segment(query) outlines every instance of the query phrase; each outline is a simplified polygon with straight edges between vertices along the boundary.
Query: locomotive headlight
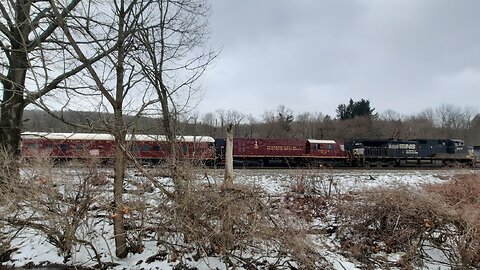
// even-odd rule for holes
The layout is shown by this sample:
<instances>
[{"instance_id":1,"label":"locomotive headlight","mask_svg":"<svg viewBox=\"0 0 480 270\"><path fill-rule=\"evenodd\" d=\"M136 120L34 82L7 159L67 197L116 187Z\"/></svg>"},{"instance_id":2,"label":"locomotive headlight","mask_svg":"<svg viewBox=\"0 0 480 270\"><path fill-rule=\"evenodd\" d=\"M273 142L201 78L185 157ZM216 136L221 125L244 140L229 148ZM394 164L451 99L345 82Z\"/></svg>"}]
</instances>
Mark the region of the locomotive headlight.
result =
<instances>
[{"instance_id":1,"label":"locomotive headlight","mask_svg":"<svg viewBox=\"0 0 480 270\"><path fill-rule=\"evenodd\" d=\"M357 149L353 149L353 154L356 156L363 156L364 154L364 148L355 148Z\"/></svg>"}]
</instances>

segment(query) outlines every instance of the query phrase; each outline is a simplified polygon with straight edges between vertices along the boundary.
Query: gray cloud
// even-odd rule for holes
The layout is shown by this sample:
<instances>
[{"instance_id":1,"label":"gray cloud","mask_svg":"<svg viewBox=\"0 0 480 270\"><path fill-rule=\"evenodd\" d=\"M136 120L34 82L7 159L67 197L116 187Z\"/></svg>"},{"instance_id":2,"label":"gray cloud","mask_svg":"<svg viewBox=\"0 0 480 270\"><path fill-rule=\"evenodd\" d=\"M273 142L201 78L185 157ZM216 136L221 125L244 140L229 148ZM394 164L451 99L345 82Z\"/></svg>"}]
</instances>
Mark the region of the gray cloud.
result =
<instances>
[{"instance_id":1,"label":"gray cloud","mask_svg":"<svg viewBox=\"0 0 480 270\"><path fill-rule=\"evenodd\" d=\"M327 1L305 0L290 1L286 0L239 1L213 0L212 5L213 14L211 18L212 46L223 48L220 56L212 69L208 71L203 80L205 95L198 108L203 113L221 108L259 115L282 104L298 112L321 112L334 115L337 104L347 102L349 98L367 98L378 111L392 109L404 114L417 113L424 109L446 103L461 106L479 106L473 97L480 91L480 15L480 1L470 0L449 1L445 0L400 0L378 1L371 0Z\"/></svg>"}]
</instances>

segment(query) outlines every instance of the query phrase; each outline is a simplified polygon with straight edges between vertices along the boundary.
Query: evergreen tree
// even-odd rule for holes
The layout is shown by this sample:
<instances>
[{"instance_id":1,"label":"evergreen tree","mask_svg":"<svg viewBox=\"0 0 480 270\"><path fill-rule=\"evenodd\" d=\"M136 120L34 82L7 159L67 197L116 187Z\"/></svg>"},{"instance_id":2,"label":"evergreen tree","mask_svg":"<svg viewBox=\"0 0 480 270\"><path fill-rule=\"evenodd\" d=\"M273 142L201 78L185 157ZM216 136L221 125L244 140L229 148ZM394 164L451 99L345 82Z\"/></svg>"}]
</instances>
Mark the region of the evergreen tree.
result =
<instances>
[{"instance_id":1,"label":"evergreen tree","mask_svg":"<svg viewBox=\"0 0 480 270\"><path fill-rule=\"evenodd\" d=\"M359 101L355 101L354 103L353 99L350 99L348 105L344 104L342 104L338 105L337 110L337 117L342 120L351 119L352 119L358 116L365 116L374 117L378 114L374 113L373 113L375 109L370 107L370 101L368 100L362 99Z\"/></svg>"}]
</instances>

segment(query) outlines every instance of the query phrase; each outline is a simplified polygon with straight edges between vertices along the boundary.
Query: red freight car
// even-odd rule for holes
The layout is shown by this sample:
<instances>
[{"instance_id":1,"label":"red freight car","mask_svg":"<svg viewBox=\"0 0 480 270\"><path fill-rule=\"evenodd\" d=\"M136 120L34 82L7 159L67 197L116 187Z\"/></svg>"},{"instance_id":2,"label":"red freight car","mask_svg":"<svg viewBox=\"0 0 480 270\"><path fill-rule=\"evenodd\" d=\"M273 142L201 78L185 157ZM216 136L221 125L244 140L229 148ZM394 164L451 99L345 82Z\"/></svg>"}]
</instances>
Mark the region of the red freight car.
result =
<instances>
[{"instance_id":1,"label":"red freight car","mask_svg":"<svg viewBox=\"0 0 480 270\"><path fill-rule=\"evenodd\" d=\"M80 133L56 133L26 132L22 135L21 151L23 155L27 157L42 155L60 159L89 158L95 157L102 159L108 159L113 157L115 143L112 135L108 134ZM156 161L165 159L170 156L170 143L166 140L165 136L157 135L132 135L128 134L126 138L130 153L138 159ZM212 137L200 136L179 136L175 146L180 157L205 161L213 161L215 158L214 140Z\"/></svg>"},{"instance_id":2,"label":"red freight car","mask_svg":"<svg viewBox=\"0 0 480 270\"><path fill-rule=\"evenodd\" d=\"M234 162L238 165L252 165L267 166L280 165L297 165L316 164L320 165L324 164L341 165L345 165L347 160L347 154L341 141L327 140L313 140L291 139L265 139L243 138L235 138L233 142L233 154ZM217 144L217 149L220 147Z\"/></svg>"}]
</instances>

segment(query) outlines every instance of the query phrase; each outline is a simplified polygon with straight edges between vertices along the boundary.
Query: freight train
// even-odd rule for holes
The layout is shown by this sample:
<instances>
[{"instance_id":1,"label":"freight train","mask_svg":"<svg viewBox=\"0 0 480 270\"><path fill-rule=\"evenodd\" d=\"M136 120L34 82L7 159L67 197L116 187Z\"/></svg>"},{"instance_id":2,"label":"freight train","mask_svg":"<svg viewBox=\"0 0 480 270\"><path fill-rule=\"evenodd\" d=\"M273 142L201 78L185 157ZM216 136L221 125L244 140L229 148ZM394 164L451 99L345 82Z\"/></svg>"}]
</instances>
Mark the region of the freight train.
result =
<instances>
[{"instance_id":1,"label":"freight train","mask_svg":"<svg viewBox=\"0 0 480 270\"><path fill-rule=\"evenodd\" d=\"M445 139L425 139L407 140L385 139L354 139L345 141L337 140L255 138L235 138L233 142L233 155L234 165L241 166L257 166L261 167L286 166L372 167L410 167L426 166L430 167L451 166L475 166L478 158L472 147L465 146L463 140ZM110 159L114 156L115 142L113 136L109 134L77 133L47 133L29 132L22 134L21 152L23 156L30 157L44 155L57 159L93 158L103 159ZM134 135L129 134L126 139L129 153L134 157L141 160L155 163L168 159L173 148L180 158L200 161L206 164L224 165L225 159L225 139L215 139L209 136L179 136L173 146L164 136L154 135Z\"/></svg>"}]
</instances>

